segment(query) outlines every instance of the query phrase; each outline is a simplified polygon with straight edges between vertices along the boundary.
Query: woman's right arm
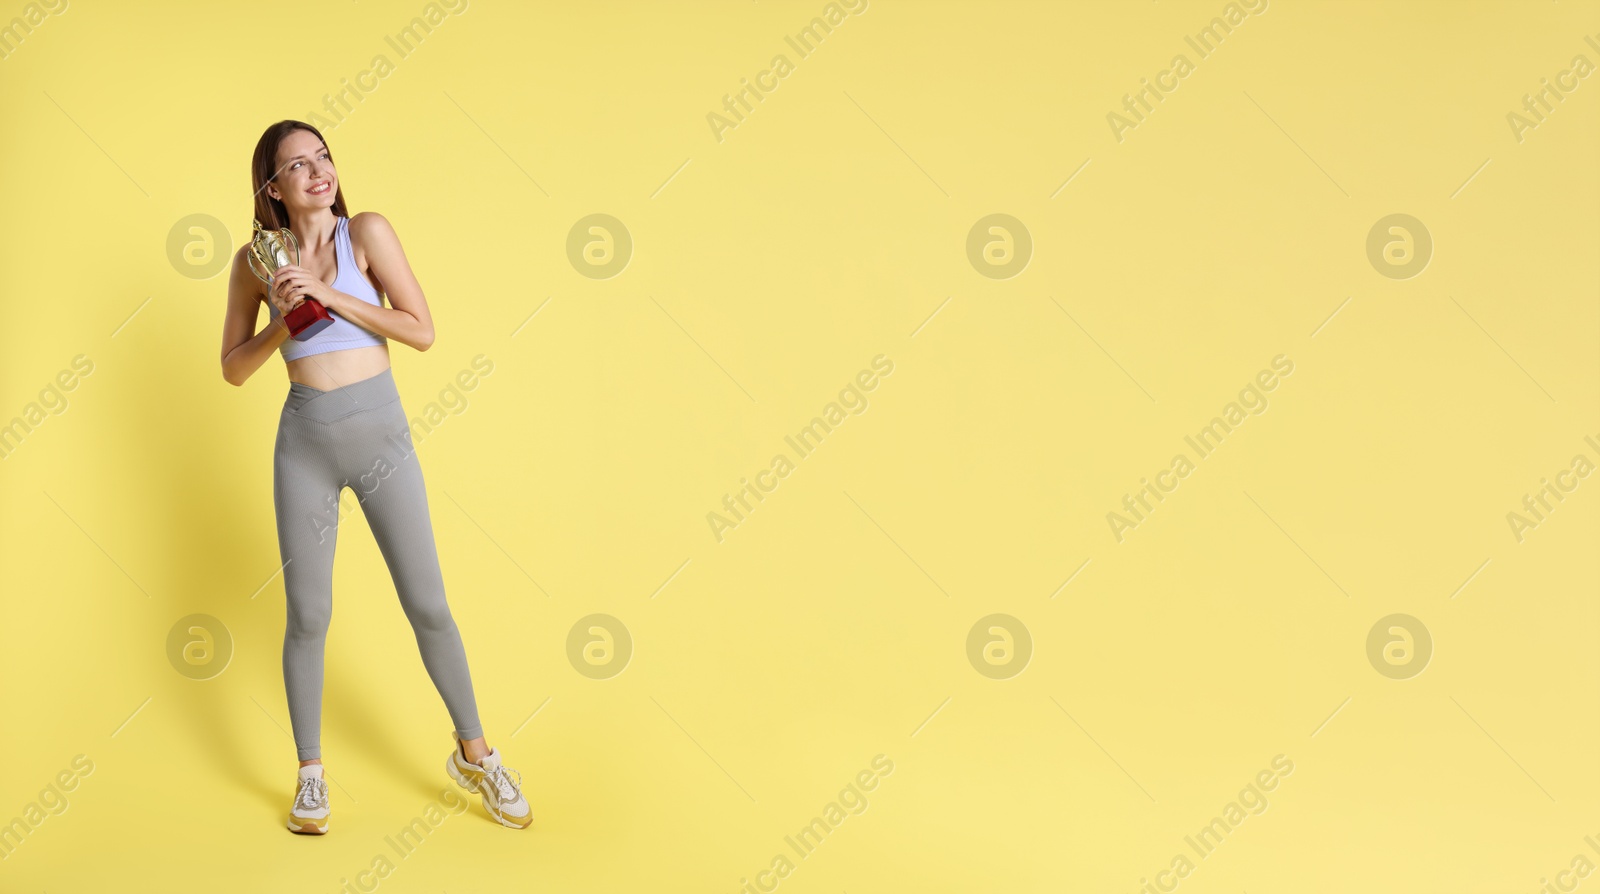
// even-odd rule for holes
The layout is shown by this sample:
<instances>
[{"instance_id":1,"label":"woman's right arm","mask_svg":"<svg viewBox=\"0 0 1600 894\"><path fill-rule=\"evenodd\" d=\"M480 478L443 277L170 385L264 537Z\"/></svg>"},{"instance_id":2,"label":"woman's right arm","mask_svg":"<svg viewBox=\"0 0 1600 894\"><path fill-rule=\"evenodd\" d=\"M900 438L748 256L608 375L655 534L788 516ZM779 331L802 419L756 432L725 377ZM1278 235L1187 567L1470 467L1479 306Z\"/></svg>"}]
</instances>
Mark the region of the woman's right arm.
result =
<instances>
[{"instance_id":1,"label":"woman's right arm","mask_svg":"<svg viewBox=\"0 0 1600 894\"><path fill-rule=\"evenodd\" d=\"M223 332L221 362L223 378L232 385L241 386L290 336L281 316L270 316L267 326L257 333L254 329L265 297L264 286L249 268L246 252L249 246L244 246L235 254L229 280L227 306Z\"/></svg>"}]
</instances>

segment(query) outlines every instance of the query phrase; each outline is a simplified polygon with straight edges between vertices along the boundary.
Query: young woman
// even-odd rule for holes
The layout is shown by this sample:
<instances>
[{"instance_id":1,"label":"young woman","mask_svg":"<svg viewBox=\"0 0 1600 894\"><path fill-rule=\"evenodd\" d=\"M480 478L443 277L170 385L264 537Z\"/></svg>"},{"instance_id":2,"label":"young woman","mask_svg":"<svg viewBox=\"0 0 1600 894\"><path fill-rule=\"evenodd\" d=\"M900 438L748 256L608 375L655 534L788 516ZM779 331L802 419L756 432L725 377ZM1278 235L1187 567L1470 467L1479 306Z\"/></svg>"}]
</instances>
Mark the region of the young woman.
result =
<instances>
[{"instance_id":1,"label":"young woman","mask_svg":"<svg viewBox=\"0 0 1600 894\"><path fill-rule=\"evenodd\" d=\"M526 828L533 819L517 774L483 738L462 640L447 603L420 466L390 366L389 339L422 351L435 341L430 312L394 230L383 216L369 211L349 217L331 154L319 131L307 123L287 119L270 126L257 143L252 164L255 216L266 229L290 228L300 244L299 264L280 268L269 287L250 271L246 246L234 255L222 342L222 373L227 382L240 386L277 350L286 362L290 389L279 419L274 457L273 494L288 613L281 663L300 771L287 825L295 833L323 834L328 829L329 803L319 749L325 637L331 619L333 562L342 488L352 487L385 559L426 668L451 717L455 744L445 767L451 779L480 795L489 814L507 827ZM292 339L282 316L309 298L327 307L335 322L303 342ZM268 303L269 321L258 333L255 325L262 302Z\"/></svg>"}]
</instances>

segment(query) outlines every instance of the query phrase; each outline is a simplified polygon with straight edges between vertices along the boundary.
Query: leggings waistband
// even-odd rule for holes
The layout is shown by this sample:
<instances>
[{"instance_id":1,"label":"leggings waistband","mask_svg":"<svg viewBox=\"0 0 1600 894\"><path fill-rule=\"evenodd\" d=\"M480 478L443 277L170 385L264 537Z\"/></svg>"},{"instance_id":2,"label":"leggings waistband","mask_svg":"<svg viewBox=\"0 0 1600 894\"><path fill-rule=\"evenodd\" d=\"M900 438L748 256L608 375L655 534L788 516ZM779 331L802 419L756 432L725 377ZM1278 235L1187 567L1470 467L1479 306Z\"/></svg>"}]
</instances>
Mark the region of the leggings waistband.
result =
<instances>
[{"instance_id":1,"label":"leggings waistband","mask_svg":"<svg viewBox=\"0 0 1600 894\"><path fill-rule=\"evenodd\" d=\"M292 382L284 406L286 412L324 422L329 422L358 411L386 405L400 399L392 374L392 368L387 368L376 375L327 391L323 391L302 383Z\"/></svg>"}]
</instances>

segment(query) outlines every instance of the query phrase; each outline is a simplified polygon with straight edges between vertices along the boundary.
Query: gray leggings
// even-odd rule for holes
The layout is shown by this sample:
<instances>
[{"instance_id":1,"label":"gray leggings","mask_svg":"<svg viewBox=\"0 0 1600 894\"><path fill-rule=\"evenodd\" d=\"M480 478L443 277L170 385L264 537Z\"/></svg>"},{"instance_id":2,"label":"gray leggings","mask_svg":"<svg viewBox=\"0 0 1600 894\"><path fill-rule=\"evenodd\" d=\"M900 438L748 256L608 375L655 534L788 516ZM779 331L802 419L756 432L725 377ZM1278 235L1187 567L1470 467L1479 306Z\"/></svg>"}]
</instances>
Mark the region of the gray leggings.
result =
<instances>
[{"instance_id":1,"label":"gray leggings","mask_svg":"<svg viewBox=\"0 0 1600 894\"><path fill-rule=\"evenodd\" d=\"M287 617L282 660L289 711L299 760L319 759L325 640L331 619L333 565L342 489L348 485L355 493L390 572L402 606L412 626L425 667L444 702L458 734L469 741L482 735L462 640L447 603L431 525L423 477L391 369L327 392L293 382L281 413L274 455L274 502L286 594Z\"/></svg>"}]
</instances>

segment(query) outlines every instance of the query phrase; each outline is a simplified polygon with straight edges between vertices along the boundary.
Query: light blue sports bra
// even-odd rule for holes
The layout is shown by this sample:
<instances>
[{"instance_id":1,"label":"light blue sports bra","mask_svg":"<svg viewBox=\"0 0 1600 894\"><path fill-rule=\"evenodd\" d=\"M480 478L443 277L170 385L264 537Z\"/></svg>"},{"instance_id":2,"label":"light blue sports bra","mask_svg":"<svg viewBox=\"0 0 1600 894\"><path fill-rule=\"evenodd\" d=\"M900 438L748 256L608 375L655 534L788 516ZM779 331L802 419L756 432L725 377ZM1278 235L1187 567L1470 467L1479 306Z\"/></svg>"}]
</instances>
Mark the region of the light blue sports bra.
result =
<instances>
[{"instance_id":1,"label":"light blue sports bra","mask_svg":"<svg viewBox=\"0 0 1600 894\"><path fill-rule=\"evenodd\" d=\"M333 351L386 344L387 339L345 318L329 308L333 323L303 342L290 337L280 345L280 353L286 362L312 355ZM349 217L337 217L335 243L337 271L332 288L381 307L382 303L379 295L357 266L348 229ZM275 305L267 301L270 314L275 321L280 315Z\"/></svg>"}]
</instances>

